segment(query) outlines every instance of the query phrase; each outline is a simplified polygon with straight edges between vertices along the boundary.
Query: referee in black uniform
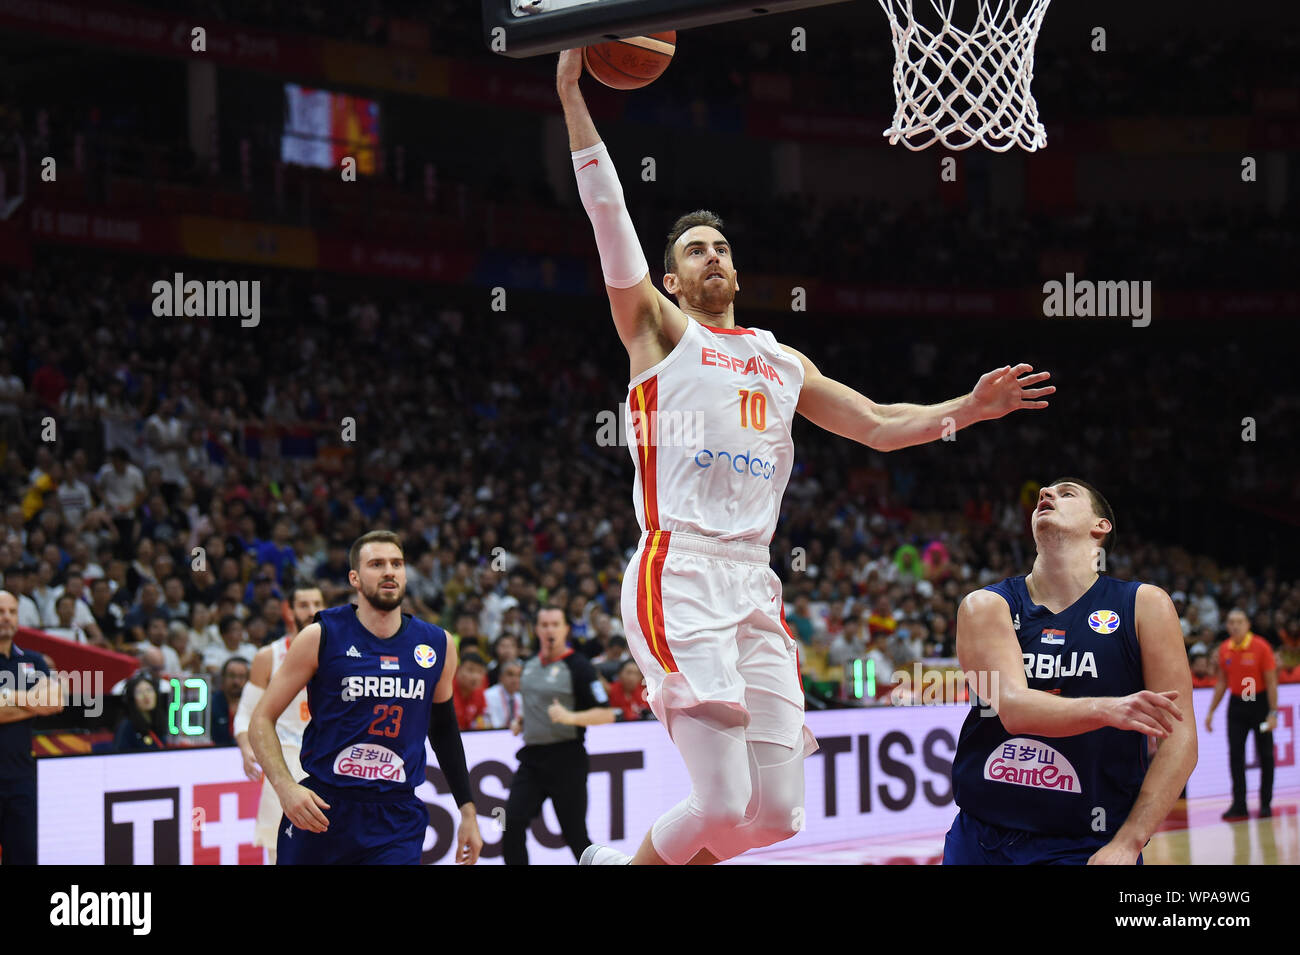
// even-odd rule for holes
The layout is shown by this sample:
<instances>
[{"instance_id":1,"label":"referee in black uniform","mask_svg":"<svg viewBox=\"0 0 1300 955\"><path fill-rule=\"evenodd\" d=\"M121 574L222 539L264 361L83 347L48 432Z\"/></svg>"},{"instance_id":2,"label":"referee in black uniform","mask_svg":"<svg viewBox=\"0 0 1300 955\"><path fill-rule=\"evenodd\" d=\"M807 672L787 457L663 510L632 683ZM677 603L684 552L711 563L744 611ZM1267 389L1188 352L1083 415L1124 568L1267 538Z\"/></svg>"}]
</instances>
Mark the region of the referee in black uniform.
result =
<instances>
[{"instance_id":1,"label":"referee in black uniform","mask_svg":"<svg viewBox=\"0 0 1300 955\"><path fill-rule=\"evenodd\" d=\"M540 814L545 799L550 797L565 840L577 860L590 843L586 828L588 757L584 744L585 728L581 723L558 723L547 712L557 702L577 720L609 722L608 697L590 660L567 646L568 627L562 607L547 605L538 610L536 632L540 646L539 654L525 663L521 680L523 714L510 725L516 735L522 730L524 745L517 755L519 763L507 801L503 840L504 860L507 865L527 865L526 837L529 824Z\"/></svg>"},{"instance_id":2,"label":"referee in black uniform","mask_svg":"<svg viewBox=\"0 0 1300 955\"><path fill-rule=\"evenodd\" d=\"M0 865L35 865L37 861L37 772L32 750L31 718L61 712L59 685L51 680L48 667L40 653L23 650L12 642L18 630L18 599L8 591L0 591Z\"/></svg>"}]
</instances>

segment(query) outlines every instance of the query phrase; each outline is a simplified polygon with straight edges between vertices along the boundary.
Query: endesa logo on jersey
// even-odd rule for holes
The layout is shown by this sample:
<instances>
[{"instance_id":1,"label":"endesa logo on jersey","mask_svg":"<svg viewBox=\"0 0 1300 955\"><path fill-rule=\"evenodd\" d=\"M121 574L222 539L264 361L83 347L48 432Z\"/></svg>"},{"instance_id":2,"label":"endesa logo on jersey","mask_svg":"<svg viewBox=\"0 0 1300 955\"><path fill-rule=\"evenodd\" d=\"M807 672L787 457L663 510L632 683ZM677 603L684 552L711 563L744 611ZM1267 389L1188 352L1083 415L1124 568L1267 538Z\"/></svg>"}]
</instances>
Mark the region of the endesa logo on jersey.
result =
<instances>
[{"instance_id":1,"label":"endesa logo on jersey","mask_svg":"<svg viewBox=\"0 0 1300 955\"><path fill-rule=\"evenodd\" d=\"M985 779L1033 788L1074 793L1082 793L1078 776L1070 762L1058 751L1043 741L1022 737L1013 737L994 750L985 762L983 775Z\"/></svg>"},{"instance_id":2,"label":"endesa logo on jersey","mask_svg":"<svg viewBox=\"0 0 1300 955\"><path fill-rule=\"evenodd\" d=\"M753 374L759 375L766 379L775 381L779 386L784 384L777 371L760 356L751 357L747 359L736 357L712 348L703 348L701 354L701 365L712 366L746 375Z\"/></svg>"},{"instance_id":3,"label":"endesa logo on jersey","mask_svg":"<svg viewBox=\"0 0 1300 955\"><path fill-rule=\"evenodd\" d=\"M365 780L381 780L400 783L406 781L403 759L392 751L381 745L370 743L362 743L345 748L337 756L332 769L336 775Z\"/></svg>"},{"instance_id":4,"label":"endesa logo on jersey","mask_svg":"<svg viewBox=\"0 0 1300 955\"><path fill-rule=\"evenodd\" d=\"M423 699L425 695L425 680L421 679L386 676L361 676L354 675L344 677L342 681L342 698L345 703L368 697L385 698Z\"/></svg>"},{"instance_id":5,"label":"endesa logo on jersey","mask_svg":"<svg viewBox=\"0 0 1300 955\"><path fill-rule=\"evenodd\" d=\"M765 461L747 452L736 454L725 451L713 451L704 448L694 455L695 464L703 470L718 465L739 474L746 474L766 480L770 480L774 472L776 465L772 462Z\"/></svg>"}]
</instances>

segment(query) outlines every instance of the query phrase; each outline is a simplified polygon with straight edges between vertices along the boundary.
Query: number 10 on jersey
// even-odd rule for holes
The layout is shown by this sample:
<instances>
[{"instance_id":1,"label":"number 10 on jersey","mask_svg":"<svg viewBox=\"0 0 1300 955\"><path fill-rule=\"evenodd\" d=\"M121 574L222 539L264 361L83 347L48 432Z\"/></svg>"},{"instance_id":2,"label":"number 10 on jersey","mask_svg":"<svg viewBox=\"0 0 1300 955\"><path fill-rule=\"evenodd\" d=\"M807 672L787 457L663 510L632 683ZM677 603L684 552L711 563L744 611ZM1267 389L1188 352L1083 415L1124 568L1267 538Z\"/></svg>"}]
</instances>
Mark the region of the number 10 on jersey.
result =
<instances>
[{"instance_id":1,"label":"number 10 on jersey","mask_svg":"<svg viewBox=\"0 0 1300 955\"><path fill-rule=\"evenodd\" d=\"M740 389L739 393L740 401L740 423L742 428L747 428L752 426L755 430L762 431L766 429L766 414L767 398L763 391Z\"/></svg>"}]
</instances>

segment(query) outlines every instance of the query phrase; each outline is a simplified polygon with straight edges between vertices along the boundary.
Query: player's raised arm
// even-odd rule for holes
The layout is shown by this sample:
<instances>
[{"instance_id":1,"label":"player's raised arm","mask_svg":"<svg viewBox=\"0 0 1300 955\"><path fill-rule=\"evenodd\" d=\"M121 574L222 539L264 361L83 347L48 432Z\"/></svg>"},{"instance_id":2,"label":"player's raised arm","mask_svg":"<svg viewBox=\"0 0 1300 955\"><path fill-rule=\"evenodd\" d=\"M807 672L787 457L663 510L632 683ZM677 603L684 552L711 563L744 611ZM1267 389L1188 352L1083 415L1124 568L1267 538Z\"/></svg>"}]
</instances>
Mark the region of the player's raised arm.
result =
<instances>
[{"instance_id":1,"label":"player's raised arm","mask_svg":"<svg viewBox=\"0 0 1300 955\"><path fill-rule=\"evenodd\" d=\"M574 169L581 201L591 220L614 321L621 339L630 353L659 338L664 321L684 324L686 320L675 308L663 308L666 301L655 288L650 277L648 264L625 204L624 195L608 151L595 129L578 84L583 69L580 49L569 49L560 54L557 67L557 90L563 107ZM683 329L677 329L670 339L675 343Z\"/></svg>"},{"instance_id":2,"label":"player's raised arm","mask_svg":"<svg viewBox=\"0 0 1300 955\"><path fill-rule=\"evenodd\" d=\"M1182 718L1175 701L1180 692L1172 689L1162 692L1143 691L1124 697L1064 697L1029 688L1007 601L992 591L978 589L967 596L959 607L957 617L957 649L960 665L975 689L990 696L985 702L992 706L1008 733L1052 737L1072 736L1107 726L1168 738Z\"/></svg>"},{"instance_id":3,"label":"player's raised arm","mask_svg":"<svg viewBox=\"0 0 1300 955\"><path fill-rule=\"evenodd\" d=\"M322 810L330 807L321 797L295 781L285 761L275 724L288 705L307 684L316 672L321 629L319 624L313 623L304 628L292 641L282 664L271 677L265 692L255 708L250 719L248 734L256 759L279 798L285 816L298 828L321 833L329 826Z\"/></svg>"},{"instance_id":4,"label":"player's raised arm","mask_svg":"<svg viewBox=\"0 0 1300 955\"><path fill-rule=\"evenodd\" d=\"M1050 372L1034 373L1031 365L1004 366L984 374L970 393L935 405L920 405L904 403L878 404L846 385L823 375L807 357L789 346L782 345L783 349L797 357L804 368L805 378L797 408L798 412L823 429L881 451L890 451L934 441L977 422L999 418L1015 410L1046 408L1049 402L1041 399L1055 392L1055 386L1031 387L1049 379Z\"/></svg>"}]
</instances>

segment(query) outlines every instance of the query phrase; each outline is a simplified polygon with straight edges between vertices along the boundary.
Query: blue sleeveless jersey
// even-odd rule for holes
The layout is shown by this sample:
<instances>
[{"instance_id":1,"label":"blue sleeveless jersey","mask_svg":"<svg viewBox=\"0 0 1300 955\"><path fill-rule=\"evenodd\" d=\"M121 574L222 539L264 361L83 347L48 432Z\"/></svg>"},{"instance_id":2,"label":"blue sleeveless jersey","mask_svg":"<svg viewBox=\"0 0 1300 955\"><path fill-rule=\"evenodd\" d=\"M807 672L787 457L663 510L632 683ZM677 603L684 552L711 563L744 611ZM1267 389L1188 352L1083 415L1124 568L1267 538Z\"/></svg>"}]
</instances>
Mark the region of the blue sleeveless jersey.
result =
<instances>
[{"instance_id":1,"label":"blue sleeveless jersey","mask_svg":"<svg viewBox=\"0 0 1300 955\"><path fill-rule=\"evenodd\" d=\"M304 732L300 764L309 775L333 787L374 792L413 791L425 778L425 743L429 728L433 693L444 667L448 635L440 628L403 613L401 627L392 637L381 640L359 622L354 604L319 611L315 619L322 629L317 671L306 687L311 718Z\"/></svg>"},{"instance_id":2,"label":"blue sleeveless jersey","mask_svg":"<svg viewBox=\"0 0 1300 955\"><path fill-rule=\"evenodd\" d=\"M981 705L972 693L972 708L961 729L953 765L954 798L960 809L986 823L1044 834L1095 837L1100 844L1109 841L1127 818L1142 785L1148 765L1146 737L1142 733L1106 727L1071 737L1011 736L996 715L980 715ZM1141 582L1120 580L1102 575L1077 602L1057 615L1031 601L1022 575L985 587L1006 599L1018 637L1029 688L1069 697L1126 696L1145 688L1135 622L1136 594Z\"/></svg>"}]
</instances>

